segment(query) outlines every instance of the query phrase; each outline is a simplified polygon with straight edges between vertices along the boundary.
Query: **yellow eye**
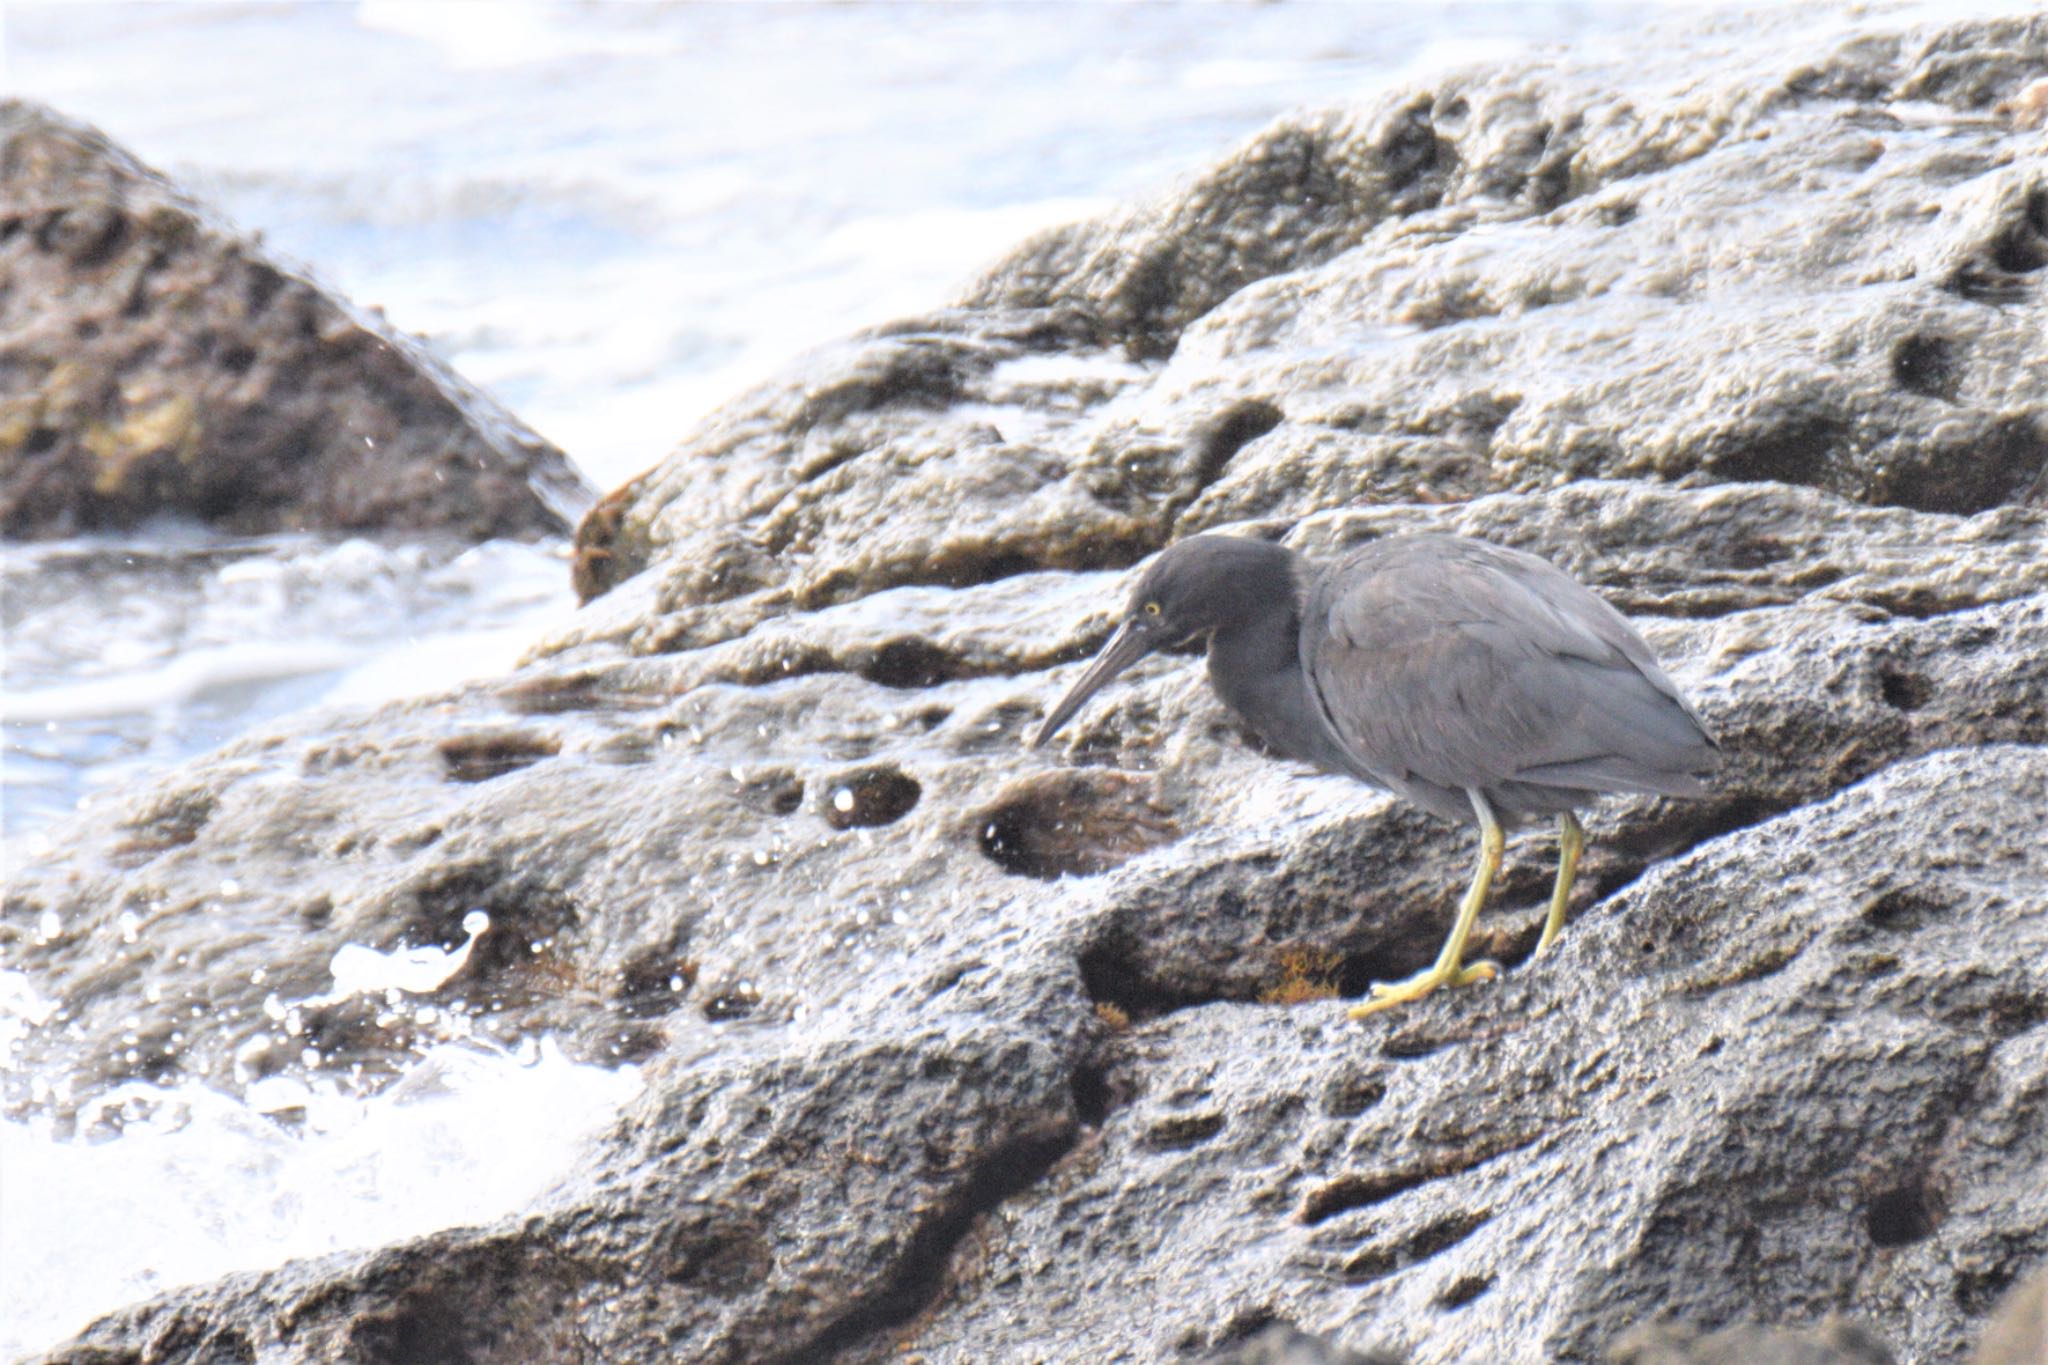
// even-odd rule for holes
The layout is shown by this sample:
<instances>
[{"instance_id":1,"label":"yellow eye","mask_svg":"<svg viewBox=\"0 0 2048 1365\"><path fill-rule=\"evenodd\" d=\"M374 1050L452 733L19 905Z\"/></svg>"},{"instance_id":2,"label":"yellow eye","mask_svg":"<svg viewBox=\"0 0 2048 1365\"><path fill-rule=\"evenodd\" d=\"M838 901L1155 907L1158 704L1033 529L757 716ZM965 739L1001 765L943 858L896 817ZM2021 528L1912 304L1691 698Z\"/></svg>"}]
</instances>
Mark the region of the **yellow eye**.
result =
<instances>
[{"instance_id":1,"label":"yellow eye","mask_svg":"<svg viewBox=\"0 0 2048 1365\"><path fill-rule=\"evenodd\" d=\"M1147 615L1156 617L1161 614L1161 605L1156 600L1145 604L1143 609Z\"/></svg>"}]
</instances>

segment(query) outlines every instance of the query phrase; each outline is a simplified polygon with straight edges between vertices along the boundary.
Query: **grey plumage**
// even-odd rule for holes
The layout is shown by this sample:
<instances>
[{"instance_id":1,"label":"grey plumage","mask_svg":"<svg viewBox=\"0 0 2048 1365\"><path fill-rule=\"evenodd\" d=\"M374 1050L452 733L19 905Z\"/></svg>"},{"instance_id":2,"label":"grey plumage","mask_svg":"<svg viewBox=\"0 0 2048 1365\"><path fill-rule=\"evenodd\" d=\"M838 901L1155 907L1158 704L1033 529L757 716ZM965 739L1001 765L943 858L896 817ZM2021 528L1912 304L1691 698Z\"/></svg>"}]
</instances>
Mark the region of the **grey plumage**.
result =
<instances>
[{"instance_id":1,"label":"grey plumage","mask_svg":"<svg viewBox=\"0 0 2048 1365\"><path fill-rule=\"evenodd\" d=\"M1558 815L1563 839L1559 878L1538 952L1549 946L1560 927L1583 833L1572 813L1605 791L1700 796L1716 744L1636 631L1615 609L1548 562L1519 551L1455 535L1412 535L1371 542L1324 566L1269 542L1225 536L1197 536L1164 551L1138 580L1117 632L1040 726L1032 744L1048 739L1099 688L1147 652L1204 637L1211 681L1220 697L1268 746L1283 755L1386 788L1450 820L1475 819L1483 834L1480 866L1437 967L1397 987L1378 987L1366 1011L1494 973L1490 964L1462 965L1463 940L1500 860L1501 828L1530 817Z\"/></svg>"},{"instance_id":2,"label":"grey plumage","mask_svg":"<svg viewBox=\"0 0 2048 1365\"><path fill-rule=\"evenodd\" d=\"M1478 540L1420 534L1369 543L1309 579L1299 660L1320 716L1364 775L1448 819L1469 817L1468 789L1479 788L1506 822L1581 807L1600 792L1625 791L1696 797L1706 790L1699 776L1713 763L1713 741L1639 635L1614 608L1543 559Z\"/></svg>"}]
</instances>

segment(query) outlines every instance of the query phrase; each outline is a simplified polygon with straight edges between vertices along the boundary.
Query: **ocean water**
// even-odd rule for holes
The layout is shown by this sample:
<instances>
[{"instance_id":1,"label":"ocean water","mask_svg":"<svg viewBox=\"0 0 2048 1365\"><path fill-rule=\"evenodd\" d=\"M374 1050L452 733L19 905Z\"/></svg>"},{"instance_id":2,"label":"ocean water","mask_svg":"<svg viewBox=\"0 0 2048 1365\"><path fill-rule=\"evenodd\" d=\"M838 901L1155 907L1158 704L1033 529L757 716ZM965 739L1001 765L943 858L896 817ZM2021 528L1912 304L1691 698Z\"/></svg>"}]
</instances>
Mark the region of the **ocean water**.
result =
<instances>
[{"instance_id":1,"label":"ocean water","mask_svg":"<svg viewBox=\"0 0 2048 1365\"><path fill-rule=\"evenodd\" d=\"M1602 41L1642 22L1638 4L789 5L452 3L9 4L0 9L0 88L94 123L328 283L420 335L609 488L654 462L716 402L816 343L942 302L960 281L1031 231L1164 189L1291 107L1368 99L1389 84L1542 42ZM188 526L0 550L0 830L7 859L46 852L62 818L291 709L376 703L503 670L542 627L572 610L562 547L295 536L223 541ZM0 1356L41 1347L134 1297L225 1272L497 1216L529 1201L638 1088L632 1073L571 1065L542 1038L509 1053L456 1039L376 1096L316 1071L292 1096L133 1089L108 1097L73 1133L32 1112L0 1123ZM0 959L0 1053L51 1006ZM399 1008L424 966L380 979L372 944L336 965L336 990L382 990ZM36 1094L62 1096L65 1076L35 1076Z\"/></svg>"}]
</instances>

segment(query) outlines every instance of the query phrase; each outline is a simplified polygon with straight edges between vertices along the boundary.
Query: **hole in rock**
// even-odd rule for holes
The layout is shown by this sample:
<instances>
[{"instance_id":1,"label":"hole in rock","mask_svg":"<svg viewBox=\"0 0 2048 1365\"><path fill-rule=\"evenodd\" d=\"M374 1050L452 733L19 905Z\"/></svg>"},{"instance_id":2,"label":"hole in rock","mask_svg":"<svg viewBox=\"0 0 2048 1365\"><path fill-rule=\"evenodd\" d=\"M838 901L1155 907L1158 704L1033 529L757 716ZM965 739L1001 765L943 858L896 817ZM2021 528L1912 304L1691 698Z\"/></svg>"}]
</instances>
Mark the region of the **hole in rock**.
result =
<instances>
[{"instance_id":1,"label":"hole in rock","mask_svg":"<svg viewBox=\"0 0 2048 1365\"><path fill-rule=\"evenodd\" d=\"M470 783L482 782L513 772L560 753L560 741L554 737L509 731L473 733L443 742L438 749L449 780Z\"/></svg>"},{"instance_id":2,"label":"hole in rock","mask_svg":"<svg viewBox=\"0 0 2048 1365\"><path fill-rule=\"evenodd\" d=\"M1940 1220L1939 1213L1923 1181L1916 1177L1905 1183L1880 1192L1872 1197L1864 1208L1865 1229L1872 1241L1880 1247L1897 1247L1921 1241L1932 1234Z\"/></svg>"},{"instance_id":3,"label":"hole in rock","mask_svg":"<svg viewBox=\"0 0 2048 1365\"><path fill-rule=\"evenodd\" d=\"M1176 840L1182 833L1170 809L1160 802L1154 778L1109 770L1087 769L1044 772L1011 784L973 822L981 852L1006 872L1046 880L1065 875L1091 875L1112 868L1143 852Z\"/></svg>"},{"instance_id":4,"label":"hole in rock","mask_svg":"<svg viewBox=\"0 0 2048 1365\"><path fill-rule=\"evenodd\" d=\"M2021 212L1994 237L1991 244L1991 259L1996 268L2011 274L2030 273L2048 264L2048 192L2038 190L2029 195Z\"/></svg>"},{"instance_id":5,"label":"hole in rock","mask_svg":"<svg viewBox=\"0 0 2048 1365\"><path fill-rule=\"evenodd\" d=\"M284 276L273 267L260 263L254 263L249 268L245 281L245 300L248 314L254 314L262 312L285 283Z\"/></svg>"},{"instance_id":6,"label":"hole in rock","mask_svg":"<svg viewBox=\"0 0 2048 1365\"><path fill-rule=\"evenodd\" d=\"M1891 367L1894 380L1899 387L1908 391L1953 402L1960 388L1962 374L1950 340L1938 336L1914 335L1900 340L1891 351Z\"/></svg>"},{"instance_id":7,"label":"hole in rock","mask_svg":"<svg viewBox=\"0 0 2048 1365\"><path fill-rule=\"evenodd\" d=\"M774 1256L763 1230L738 1216L721 1211L689 1214L656 1234L649 1260L663 1271L662 1280L724 1300L758 1286L774 1269Z\"/></svg>"},{"instance_id":8,"label":"hole in rock","mask_svg":"<svg viewBox=\"0 0 2048 1365\"><path fill-rule=\"evenodd\" d=\"M1447 1310L1460 1308L1470 1303L1488 1291L1492 1286L1492 1278L1482 1276L1465 1276L1455 1281L1441 1292L1436 1301L1438 1306Z\"/></svg>"},{"instance_id":9,"label":"hole in rock","mask_svg":"<svg viewBox=\"0 0 2048 1365\"><path fill-rule=\"evenodd\" d=\"M895 690L930 687L958 676L959 671L953 656L936 644L921 637L905 636L889 640L872 649L858 652L851 661L851 671L866 680Z\"/></svg>"},{"instance_id":10,"label":"hole in rock","mask_svg":"<svg viewBox=\"0 0 2048 1365\"><path fill-rule=\"evenodd\" d=\"M1304 1225L1314 1226L1346 1212L1380 1203L1424 1184L1446 1173L1426 1165L1400 1170L1342 1176L1308 1192L1297 1215Z\"/></svg>"},{"instance_id":11,"label":"hole in rock","mask_svg":"<svg viewBox=\"0 0 2048 1365\"><path fill-rule=\"evenodd\" d=\"M1095 1004L1113 1008L1123 1018L1125 1028L1132 1022L1171 1012L1191 1003L1187 996L1161 988L1131 961L1129 945L1120 943L1096 944L1083 951L1078 962L1085 992Z\"/></svg>"},{"instance_id":12,"label":"hole in rock","mask_svg":"<svg viewBox=\"0 0 2048 1365\"><path fill-rule=\"evenodd\" d=\"M1911 931L1919 928L1946 911L1947 907L1936 897L1917 887L1891 887L1881 892L1862 908L1862 916L1865 922L1879 929L1891 931Z\"/></svg>"},{"instance_id":13,"label":"hole in rock","mask_svg":"<svg viewBox=\"0 0 2048 1365\"><path fill-rule=\"evenodd\" d=\"M1343 1277L1350 1283L1365 1283L1382 1278L1427 1259L1464 1240L1492 1218L1490 1210L1449 1215L1424 1226L1396 1247L1370 1246L1363 1248L1345 1261L1342 1268Z\"/></svg>"},{"instance_id":14,"label":"hole in rock","mask_svg":"<svg viewBox=\"0 0 2048 1365\"><path fill-rule=\"evenodd\" d=\"M1907 712L1919 709L1930 697L1932 688L1926 681L1895 665L1888 664L1879 668L1878 679L1881 696L1886 704L1897 710Z\"/></svg>"},{"instance_id":15,"label":"hole in rock","mask_svg":"<svg viewBox=\"0 0 2048 1365\"><path fill-rule=\"evenodd\" d=\"M1278 1326L1283 1334L1292 1324L1282 1324L1275 1311L1268 1304L1241 1310L1230 1319L1216 1335L1212 1346L1226 1346L1243 1342ZM1192 1329L1181 1338L1181 1350L1192 1351L1199 1349L1203 1343L1203 1334L1197 1329ZM1270 1358L1262 1353L1253 1358L1264 1360Z\"/></svg>"},{"instance_id":16,"label":"hole in rock","mask_svg":"<svg viewBox=\"0 0 2048 1365\"><path fill-rule=\"evenodd\" d=\"M2048 996L2032 995L2020 992L1999 992L1990 999L1986 1011L1986 1022L1993 1036L2003 1039L2030 1031L2048 1018Z\"/></svg>"},{"instance_id":17,"label":"hole in rock","mask_svg":"<svg viewBox=\"0 0 2048 1365\"><path fill-rule=\"evenodd\" d=\"M461 1326L474 1318L465 1306L445 1303L425 1295L414 1293L403 1296L398 1307L387 1312L364 1315L350 1330L350 1343L365 1365L408 1365L419 1361L468 1362L475 1359Z\"/></svg>"},{"instance_id":18,"label":"hole in rock","mask_svg":"<svg viewBox=\"0 0 2048 1365\"><path fill-rule=\"evenodd\" d=\"M1435 1255L1464 1240L1491 1219L1492 1213L1488 1210L1455 1214L1436 1220L1420 1230L1404 1244L1404 1249L1413 1261L1419 1261Z\"/></svg>"},{"instance_id":19,"label":"hole in rock","mask_svg":"<svg viewBox=\"0 0 2048 1365\"><path fill-rule=\"evenodd\" d=\"M1739 571L1751 571L1767 568L1783 562L1795 553L1781 538L1758 532L1752 528L1733 523L1716 529L1701 558L1716 566Z\"/></svg>"},{"instance_id":20,"label":"hole in rock","mask_svg":"<svg viewBox=\"0 0 2048 1365\"><path fill-rule=\"evenodd\" d=\"M653 709L665 703L666 696L652 692L638 693L622 687L594 672L573 671L543 675L510 683L497 689L495 694L510 710L527 715L559 714L600 709L619 711Z\"/></svg>"},{"instance_id":21,"label":"hole in rock","mask_svg":"<svg viewBox=\"0 0 2048 1365\"><path fill-rule=\"evenodd\" d=\"M674 1010L686 996L695 982L698 967L672 950L650 949L633 954L621 968L612 1003L628 1018L644 1019L662 1016Z\"/></svg>"},{"instance_id":22,"label":"hole in rock","mask_svg":"<svg viewBox=\"0 0 2048 1365\"><path fill-rule=\"evenodd\" d=\"M786 817L801 808L805 789L803 781L790 769L777 768L745 775L738 785L737 797L743 806L763 814Z\"/></svg>"},{"instance_id":23,"label":"hole in rock","mask_svg":"<svg viewBox=\"0 0 2048 1365\"><path fill-rule=\"evenodd\" d=\"M1313 1226L1346 1212L1379 1204L1430 1182L1451 1179L1500 1158L1521 1151L1540 1140L1540 1132L1509 1132L1476 1138L1463 1147L1426 1153L1405 1166L1379 1171L1346 1173L1312 1190L1304 1198L1298 1214L1300 1222Z\"/></svg>"},{"instance_id":24,"label":"hole in rock","mask_svg":"<svg viewBox=\"0 0 2048 1365\"><path fill-rule=\"evenodd\" d=\"M195 788L176 792L155 802L135 818L121 826L128 837L115 847L115 855L139 855L146 857L194 842L216 810L216 798L211 793Z\"/></svg>"},{"instance_id":25,"label":"hole in rock","mask_svg":"<svg viewBox=\"0 0 2048 1365\"><path fill-rule=\"evenodd\" d=\"M881 765L846 775L829 784L830 795L823 813L828 824L837 829L881 826L895 822L910 812L919 802L923 790L917 781L893 766Z\"/></svg>"},{"instance_id":26,"label":"hole in rock","mask_svg":"<svg viewBox=\"0 0 2048 1365\"><path fill-rule=\"evenodd\" d=\"M964 588L997 582L1007 578L1042 571L1047 565L1031 555L1017 551L990 551L966 551L945 555L935 561L936 572L932 579L940 585Z\"/></svg>"},{"instance_id":27,"label":"hole in rock","mask_svg":"<svg viewBox=\"0 0 2048 1365\"><path fill-rule=\"evenodd\" d=\"M1386 1096L1386 1086L1379 1076L1340 1071L1325 1082L1322 1099L1323 1112L1332 1119L1357 1117L1376 1105Z\"/></svg>"},{"instance_id":28,"label":"hole in rock","mask_svg":"<svg viewBox=\"0 0 2048 1365\"><path fill-rule=\"evenodd\" d=\"M1225 1116L1215 1111L1169 1116L1152 1125L1139 1141L1142 1146L1153 1151L1185 1150L1209 1141L1221 1131L1225 1124Z\"/></svg>"},{"instance_id":29,"label":"hole in rock","mask_svg":"<svg viewBox=\"0 0 2048 1365\"><path fill-rule=\"evenodd\" d=\"M1850 433L1846 425L1828 413L1795 412L1753 434L1753 439L1709 452L1702 461L1704 470L1717 478L1735 482L1768 481L1827 487L1836 454Z\"/></svg>"},{"instance_id":30,"label":"hole in rock","mask_svg":"<svg viewBox=\"0 0 2048 1365\"><path fill-rule=\"evenodd\" d=\"M1439 166L1444 151L1431 117L1432 101L1425 95L1407 108L1373 150L1389 192L1399 197L1402 213L1434 206L1441 193L1418 184ZM1418 189L1414 195L1405 192Z\"/></svg>"},{"instance_id":31,"label":"hole in rock","mask_svg":"<svg viewBox=\"0 0 2048 1365\"><path fill-rule=\"evenodd\" d=\"M1999 1304L2018 1277L2018 1269L2012 1262L1977 1270L1963 1270L1957 1277L1954 1290L1955 1301L1968 1316L1981 1318L1990 1314Z\"/></svg>"},{"instance_id":32,"label":"hole in rock","mask_svg":"<svg viewBox=\"0 0 2048 1365\"><path fill-rule=\"evenodd\" d=\"M1108 1069L1095 1063L1078 1067L1072 1078L1071 1086L1077 1119L1085 1126L1100 1127L1107 1117L1127 1097L1121 1094Z\"/></svg>"},{"instance_id":33,"label":"hole in rock","mask_svg":"<svg viewBox=\"0 0 2048 1365\"><path fill-rule=\"evenodd\" d=\"M1281 408L1262 400L1246 400L1233 405L1194 433L1189 443L1189 452L1192 457L1192 474L1197 488L1206 487L1218 477L1229 462L1244 446L1275 429L1285 419Z\"/></svg>"},{"instance_id":34,"label":"hole in rock","mask_svg":"<svg viewBox=\"0 0 2048 1365\"><path fill-rule=\"evenodd\" d=\"M752 1014L761 1002L760 993L749 985L743 984L738 987L712 995L703 1002L702 1012L707 1021L716 1023L740 1019Z\"/></svg>"},{"instance_id":35,"label":"hole in rock","mask_svg":"<svg viewBox=\"0 0 2048 1365\"><path fill-rule=\"evenodd\" d=\"M488 918L488 927L473 940L464 969L443 986L446 990L473 990L480 984L514 982L541 990L563 990L578 984L576 970L556 940L575 929L578 919L574 904L557 889L488 857L431 868L405 893L413 902L388 947L431 945L452 952L469 940L470 913L481 910Z\"/></svg>"}]
</instances>

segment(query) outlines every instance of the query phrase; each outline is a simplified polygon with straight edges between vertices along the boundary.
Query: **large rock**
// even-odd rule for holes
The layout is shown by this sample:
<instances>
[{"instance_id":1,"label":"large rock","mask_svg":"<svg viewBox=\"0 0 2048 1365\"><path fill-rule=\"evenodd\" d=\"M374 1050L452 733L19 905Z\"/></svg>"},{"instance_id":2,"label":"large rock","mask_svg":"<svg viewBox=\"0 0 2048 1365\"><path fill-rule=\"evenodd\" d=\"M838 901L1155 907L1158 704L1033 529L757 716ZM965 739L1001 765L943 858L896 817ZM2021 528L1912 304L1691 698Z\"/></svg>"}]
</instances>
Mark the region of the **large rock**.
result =
<instances>
[{"instance_id":1,"label":"large rock","mask_svg":"<svg viewBox=\"0 0 2048 1365\"><path fill-rule=\"evenodd\" d=\"M1797 481L1873 502L1960 512L2048 494L2048 307L2038 280L2048 260L2048 156L2018 97L2040 73L2047 18L1826 40L1783 15L1731 17L1666 49L1456 77L1361 108L1287 120L1165 201L1052 234L997 267L952 311L878 330L723 411L657 469L610 497L582 527L581 586L592 595L651 565L661 585L623 633L642 649L696 645L746 616L705 605L753 595L810 606L905 582L961 585L1020 571L1120 563L1193 529L1359 501L1447 499L1597 475Z\"/></svg>"},{"instance_id":2,"label":"large rock","mask_svg":"<svg viewBox=\"0 0 2048 1365\"><path fill-rule=\"evenodd\" d=\"M562 534L590 503L590 489L562 454L464 382L416 341L331 294L225 226L98 132L33 104L0 101L0 535L33 539L121 527L164 513L190 516L239 533L291 530L439 530L472 539Z\"/></svg>"},{"instance_id":3,"label":"large rock","mask_svg":"<svg viewBox=\"0 0 2048 1365\"><path fill-rule=\"evenodd\" d=\"M602 596L510 678L358 717L305 716L271 727L57 831L57 853L13 872L0 945L57 1008L20 1046L11 1102L68 1105L119 1079L187 1074L229 1085L305 1062L389 1073L440 1030L556 1031L589 1056L648 1058L647 1094L537 1208L501 1222L180 1291L105 1319L57 1360L1014 1359L1247 1358L1260 1349L1390 1350L1418 1364L1783 1347L1959 1359L2008 1285L2048 1259L2048 617L2048 520L2023 432L2040 416L2041 299L2003 189L2040 169L2041 143L1997 110L2048 57L2048 24L1980 22L1902 35L1870 22L1793 58L1786 32L1708 32L1634 65L1497 71L1284 126L1165 204L1033 244L944 317L863 338L738 402L584 525L582 575ZM1343 780L1305 777L1250 751L1187 659L1157 658L1083 713L1063 753L1026 753L1019 740L1105 632L1134 560L1185 530L1226 523L1322 553L1396 530L1463 530L1551 555L1635 615L1728 750L1711 799L1604 803L1561 950L1528 963L1550 873L1548 839L1523 840L1477 937L1508 975L1355 1025L1336 1001L1433 953L1471 855L1471 836ZM457 945L475 909L492 922L427 1012L323 997L341 943ZM1892 305L1952 324L1953 392L1919 394L1881 352ZM1909 247L1973 265L1909 280L1879 269ZM69 1093L32 1098L17 1077L55 1070ZM1798 414L1857 413L1839 442ZM1868 1326L1777 1333L1840 1313ZM1456 318L1401 310L1457 296ZM1844 166L1856 137L1887 154Z\"/></svg>"}]
</instances>

